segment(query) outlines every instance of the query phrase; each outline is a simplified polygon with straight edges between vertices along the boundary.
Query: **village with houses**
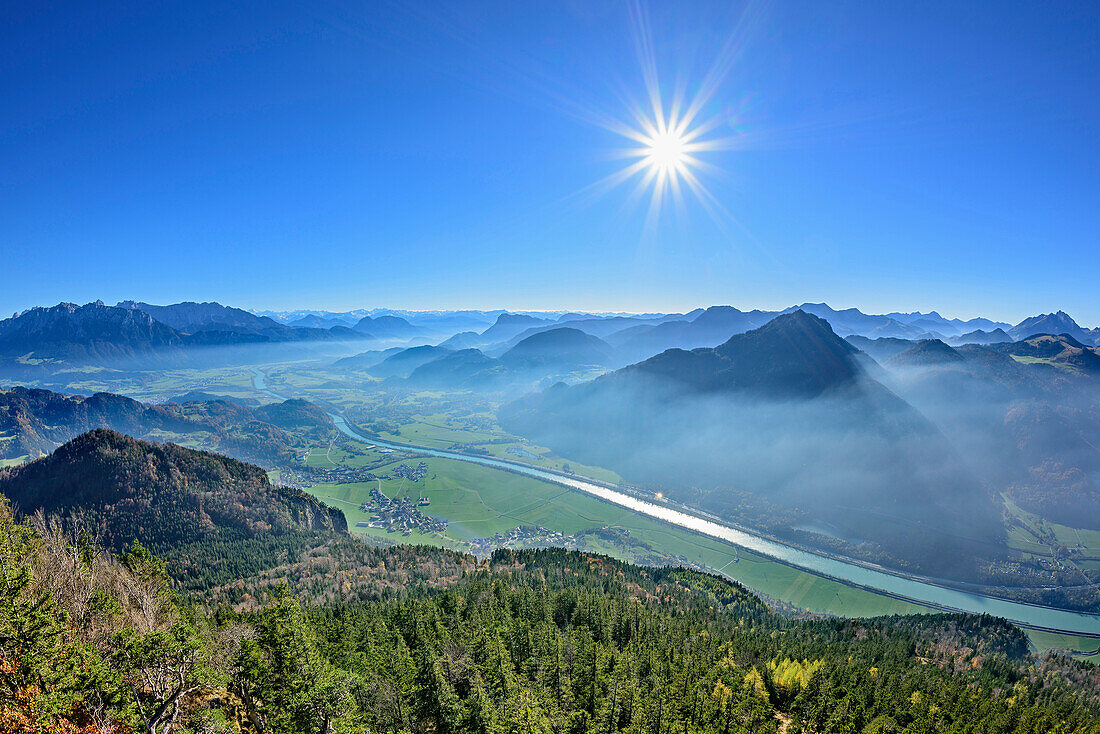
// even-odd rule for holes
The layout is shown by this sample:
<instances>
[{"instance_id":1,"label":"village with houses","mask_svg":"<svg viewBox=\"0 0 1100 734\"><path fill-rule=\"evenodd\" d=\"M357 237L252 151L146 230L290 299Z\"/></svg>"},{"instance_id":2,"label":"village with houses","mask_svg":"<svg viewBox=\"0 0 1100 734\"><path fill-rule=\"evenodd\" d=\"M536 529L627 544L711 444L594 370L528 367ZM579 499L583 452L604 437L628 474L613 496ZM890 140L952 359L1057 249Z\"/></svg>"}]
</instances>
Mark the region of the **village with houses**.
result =
<instances>
[{"instance_id":1,"label":"village with houses","mask_svg":"<svg viewBox=\"0 0 1100 734\"><path fill-rule=\"evenodd\" d=\"M360 508L363 513L371 513L368 521L355 523L357 527L363 527L384 529L388 532L398 532L407 537L414 530L424 533L436 532L441 533L446 531L447 525L445 521L430 516L421 509L430 505L430 500L426 497L420 497L415 500L409 497L388 498L378 488L371 488L368 500Z\"/></svg>"}]
</instances>

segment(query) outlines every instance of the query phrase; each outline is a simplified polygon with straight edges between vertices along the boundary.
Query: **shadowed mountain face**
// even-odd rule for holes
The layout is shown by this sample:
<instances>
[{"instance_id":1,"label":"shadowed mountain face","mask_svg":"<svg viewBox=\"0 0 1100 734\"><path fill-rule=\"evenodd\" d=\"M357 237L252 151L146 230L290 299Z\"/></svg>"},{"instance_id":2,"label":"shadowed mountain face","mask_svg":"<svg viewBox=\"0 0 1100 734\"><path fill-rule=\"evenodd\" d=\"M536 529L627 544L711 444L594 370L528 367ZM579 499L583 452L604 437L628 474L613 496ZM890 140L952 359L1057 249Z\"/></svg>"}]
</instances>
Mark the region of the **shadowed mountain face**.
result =
<instances>
[{"instance_id":1,"label":"shadowed mountain face","mask_svg":"<svg viewBox=\"0 0 1100 734\"><path fill-rule=\"evenodd\" d=\"M407 384L415 388L450 389L490 389L500 386L507 378L507 372L499 362L476 349L462 349L447 354L437 359L417 367L407 378Z\"/></svg>"},{"instance_id":2,"label":"shadowed mountain face","mask_svg":"<svg viewBox=\"0 0 1100 734\"><path fill-rule=\"evenodd\" d=\"M272 486L263 469L215 454L191 450L172 444L151 444L105 429L98 429L74 438L46 457L18 467L0 470L0 491L22 512L64 516L73 513L83 514L90 529L102 528L104 544L118 552L137 540L174 565L172 574L186 585L196 579L236 579L292 559L316 538L346 535L348 527L343 513L296 489Z\"/></svg>"},{"instance_id":3,"label":"shadowed mountain face","mask_svg":"<svg viewBox=\"0 0 1100 734\"><path fill-rule=\"evenodd\" d=\"M248 535L270 530L346 530L346 522L339 510L331 510L301 491L271 486L264 469L226 457L184 448L171 444L160 445L143 442L106 429L97 429L73 439L42 459L0 472L0 491L23 512L63 513L81 509L103 519L113 548L123 548L138 536L155 546L175 541L192 542L202 537L227 531Z\"/></svg>"},{"instance_id":4,"label":"shadowed mountain face","mask_svg":"<svg viewBox=\"0 0 1100 734\"><path fill-rule=\"evenodd\" d=\"M81 361L109 361L156 355L178 356L185 343L185 335L139 310L112 308L98 302L82 306L66 303L47 308L36 308L12 318L0 321L0 357L16 358L25 363L40 360Z\"/></svg>"},{"instance_id":5,"label":"shadowed mountain face","mask_svg":"<svg viewBox=\"0 0 1100 734\"><path fill-rule=\"evenodd\" d=\"M868 541L890 551L896 561L944 575L967 575L967 563L955 564L956 554L986 547L999 537L999 510L987 491L966 470L940 432L907 403L864 373L860 352L837 336L824 320L796 310L711 349L673 350L576 387L559 386L504 407L500 418L507 428L579 461L612 467L629 481L655 482L694 504L739 521L743 502L773 505L771 525L777 533L796 524L801 513L832 523L855 542Z\"/></svg>"}]
</instances>

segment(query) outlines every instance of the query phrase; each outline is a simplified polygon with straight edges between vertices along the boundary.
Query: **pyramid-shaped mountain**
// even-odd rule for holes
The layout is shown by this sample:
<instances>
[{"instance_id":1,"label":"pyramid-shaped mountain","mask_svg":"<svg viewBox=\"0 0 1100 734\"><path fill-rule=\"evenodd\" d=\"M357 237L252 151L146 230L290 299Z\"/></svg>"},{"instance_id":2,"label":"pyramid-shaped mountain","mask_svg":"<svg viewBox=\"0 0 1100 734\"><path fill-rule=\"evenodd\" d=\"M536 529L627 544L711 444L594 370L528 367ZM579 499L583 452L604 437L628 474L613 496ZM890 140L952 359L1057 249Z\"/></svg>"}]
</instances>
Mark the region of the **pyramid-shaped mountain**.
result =
<instances>
[{"instance_id":1,"label":"pyramid-shaped mountain","mask_svg":"<svg viewBox=\"0 0 1100 734\"><path fill-rule=\"evenodd\" d=\"M929 541L963 552L969 542L988 542L999 532L999 511L988 492L968 472L947 440L922 414L863 371L866 355L835 334L826 320L795 310L713 348L669 351L572 388L561 384L503 407L500 417L505 428L577 461L612 468L630 482L664 486L669 493L729 519L743 521L746 501L771 522L784 513L827 520L857 542L872 542L934 573L954 574L955 570L943 565L944 553L928 554ZM942 342L919 350L942 352Z\"/></svg>"}]
</instances>

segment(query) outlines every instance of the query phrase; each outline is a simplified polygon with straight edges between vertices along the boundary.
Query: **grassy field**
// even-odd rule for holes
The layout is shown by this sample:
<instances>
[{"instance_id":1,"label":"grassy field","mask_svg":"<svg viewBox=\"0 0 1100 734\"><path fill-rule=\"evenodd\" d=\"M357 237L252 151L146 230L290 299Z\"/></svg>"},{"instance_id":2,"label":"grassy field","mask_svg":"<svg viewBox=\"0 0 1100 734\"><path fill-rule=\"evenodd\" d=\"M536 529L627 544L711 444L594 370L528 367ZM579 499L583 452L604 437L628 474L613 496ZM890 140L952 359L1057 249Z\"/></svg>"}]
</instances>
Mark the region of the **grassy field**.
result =
<instances>
[{"instance_id":1,"label":"grassy field","mask_svg":"<svg viewBox=\"0 0 1100 734\"><path fill-rule=\"evenodd\" d=\"M1100 640L1040 631L1026 631L1037 651L1043 651L1054 649L1076 653L1082 651L1095 653L1091 655L1074 655L1080 659L1100 664Z\"/></svg>"},{"instance_id":2,"label":"grassy field","mask_svg":"<svg viewBox=\"0 0 1100 734\"><path fill-rule=\"evenodd\" d=\"M1008 546L1042 558L1052 558L1052 545L1061 544L1070 550L1069 556L1061 559L1063 563L1084 570L1092 570L1100 568L1100 531L1066 526L1040 517L1021 508L1008 498L1004 497L1006 509L1023 527L1017 526L1010 528L1008 534Z\"/></svg>"}]
</instances>

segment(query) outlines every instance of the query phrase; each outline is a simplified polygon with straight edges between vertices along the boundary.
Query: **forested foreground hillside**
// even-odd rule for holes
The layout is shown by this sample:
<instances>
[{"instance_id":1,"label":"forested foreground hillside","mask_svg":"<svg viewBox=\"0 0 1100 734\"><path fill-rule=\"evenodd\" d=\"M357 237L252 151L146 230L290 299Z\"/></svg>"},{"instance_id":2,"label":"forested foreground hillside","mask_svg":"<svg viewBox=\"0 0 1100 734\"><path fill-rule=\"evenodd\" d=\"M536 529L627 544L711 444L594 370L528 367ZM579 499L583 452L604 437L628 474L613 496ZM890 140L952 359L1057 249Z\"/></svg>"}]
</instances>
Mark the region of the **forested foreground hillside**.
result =
<instances>
[{"instance_id":1,"label":"forested foreground hillside","mask_svg":"<svg viewBox=\"0 0 1100 734\"><path fill-rule=\"evenodd\" d=\"M5 504L0 507L0 732L268 732L272 734L342 732L654 732L1053 732L1100 731L1097 668L1056 658L1040 661L1028 656L1023 633L1000 620L956 615L849 621L797 621L776 616L746 590L713 576L679 569L641 569L604 558L557 550L500 552L487 562L465 561L441 551L371 550L362 560L379 581L376 600L309 606L289 584L281 584L261 607L248 611L185 604L171 593L164 566L138 545L116 557L88 543L87 535L39 518L28 524L16 522ZM447 580L433 570L461 571Z\"/></svg>"}]
</instances>

